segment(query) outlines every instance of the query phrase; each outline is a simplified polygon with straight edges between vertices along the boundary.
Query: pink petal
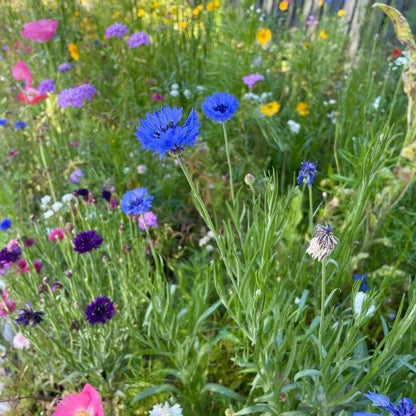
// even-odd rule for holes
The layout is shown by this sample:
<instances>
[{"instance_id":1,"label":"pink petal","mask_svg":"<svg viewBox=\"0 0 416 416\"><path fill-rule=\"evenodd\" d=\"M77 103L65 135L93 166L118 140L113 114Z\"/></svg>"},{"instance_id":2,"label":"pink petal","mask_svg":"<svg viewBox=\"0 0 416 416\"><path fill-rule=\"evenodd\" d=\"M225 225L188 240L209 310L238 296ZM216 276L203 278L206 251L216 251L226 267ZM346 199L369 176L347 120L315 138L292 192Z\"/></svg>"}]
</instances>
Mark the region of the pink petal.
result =
<instances>
[{"instance_id":1,"label":"pink petal","mask_svg":"<svg viewBox=\"0 0 416 416\"><path fill-rule=\"evenodd\" d=\"M90 402L88 408L88 409L93 411L92 416L104 416L103 406L101 400L99 393L96 391L94 387L89 384L86 384L83 389L82 393L88 394L90 398Z\"/></svg>"},{"instance_id":2,"label":"pink petal","mask_svg":"<svg viewBox=\"0 0 416 416\"><path fill-rule=\"evenodd\" d=\"M32 83L32 74L29 68L24 61L19 61L12 69L12 74L15 80L24 80L25 82L25 88L27 89L31 87Z\"/></svg>"},{"instance_id":3,"label":"pink petal","mask_svg":"<svg viewBox=\"0 0 416 416\"><path fill-rule=\"evenodd\" d=\"M57 29L58 22L50 19L44 19L28 23L24 25L24 30L21 32L21 36L28 38L37 42L45 42L50 40L54 35Z\"/></svg>"}]
</instances>

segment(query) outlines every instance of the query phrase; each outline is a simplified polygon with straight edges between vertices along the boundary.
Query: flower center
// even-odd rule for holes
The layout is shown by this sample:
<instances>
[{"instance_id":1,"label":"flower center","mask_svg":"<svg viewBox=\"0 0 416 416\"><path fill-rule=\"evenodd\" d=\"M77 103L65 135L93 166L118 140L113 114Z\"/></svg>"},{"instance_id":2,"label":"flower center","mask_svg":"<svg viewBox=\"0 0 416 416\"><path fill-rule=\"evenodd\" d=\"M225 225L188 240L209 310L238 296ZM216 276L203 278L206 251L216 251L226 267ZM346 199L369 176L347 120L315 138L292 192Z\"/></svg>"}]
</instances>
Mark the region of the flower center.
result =
<instances>
[{"instance_id":1,"label":"flower center","mask_svg":"<svg viewBox=\"0 0 416 416\"><path fill-rule=\"evenodd\" d=\"M223 104L220 104L213 108L214 110L215 111L222 113L225 113L227 111L227 107Z\"/></svg>"},{"instance_id":2,"label":"flower center","mask_svg":"<svg viewBox=\"0 0 416 416\"><path fill-rule=\"evenodd\" d=\"M174 121L169 121L165 128L164 127L160 126L160 130L164 133L165 133L170 129L175 130L176 126L173 122ZM160 138L160 134L161 135L160 131L154 131L153 134L155 138Z\"/></svg>"},{"instance_id":3,"label":"flower center","mask_svg":"<svg viewBox=\"0 0 416 416\"><path fill-rule=\"evenodd\" d=\"M80 410L82 411L77 411L74 416L91 416L89 412L84 410Z\"/></svg>"}]
</instances>

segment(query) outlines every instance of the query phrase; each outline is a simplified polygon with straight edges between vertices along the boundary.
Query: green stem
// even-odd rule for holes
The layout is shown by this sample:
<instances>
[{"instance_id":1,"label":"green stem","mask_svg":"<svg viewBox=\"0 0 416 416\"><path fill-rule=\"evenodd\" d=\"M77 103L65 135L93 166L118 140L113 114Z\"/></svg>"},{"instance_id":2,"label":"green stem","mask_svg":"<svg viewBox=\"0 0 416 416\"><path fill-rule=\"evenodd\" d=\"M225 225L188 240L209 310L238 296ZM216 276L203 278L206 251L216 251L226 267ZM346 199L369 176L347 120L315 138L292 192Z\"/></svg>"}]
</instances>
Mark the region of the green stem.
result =
<instances>
[{"instance_id":1,"label":"green stem","mask_svg":"<svg viewBox=\"0 0 416 416\"><path fill-rule=\"evenodd\" d=\"M224 135L225 147L227 160L229 172L230 187L231 193L231 197L233 206L235 205L234 186L233 181L232 168L230 154L228 138L225 126L225 123L222 123L223 131Z\"/></svg>"},{"instance_id":2,"label":"green stem","mask_svg":"<svg viewBox=\"0 0 416 416\"><path fill-rule=\"evenodd\" d=\"M318 337L320 364L320 368L322 369L323 360L322 351L323 346L322 341L323 327L324 323L325 311L326 284L326 260L325 258L322 262L321 285L321 299L320 316L320 320Z\"/></svg>"},{"instance_id":3,"label":"green stem","mask_svg":"<svg viewBox=\"0 0 416 416\"><path fill-rule=\"evenodd\" d=\"M312 186L310 185L308 185L309 203L309 223L311 239L312 239L314 234L313 215L313 207L312 190Z\"/></svg>"},{"instance_id":4,"label":"green stem","mask_svg":"<svg viewBox=\"0 0 416 416\"><path fill-rule=\"evenodd\" d=\"M42 161L48 180L48 181L50 188L51 193L54 201L57 201L53 186L49 172L44 153L43 149L43 145L44 144L40 143L40 153Z\"/></svg>"}]
</instances>

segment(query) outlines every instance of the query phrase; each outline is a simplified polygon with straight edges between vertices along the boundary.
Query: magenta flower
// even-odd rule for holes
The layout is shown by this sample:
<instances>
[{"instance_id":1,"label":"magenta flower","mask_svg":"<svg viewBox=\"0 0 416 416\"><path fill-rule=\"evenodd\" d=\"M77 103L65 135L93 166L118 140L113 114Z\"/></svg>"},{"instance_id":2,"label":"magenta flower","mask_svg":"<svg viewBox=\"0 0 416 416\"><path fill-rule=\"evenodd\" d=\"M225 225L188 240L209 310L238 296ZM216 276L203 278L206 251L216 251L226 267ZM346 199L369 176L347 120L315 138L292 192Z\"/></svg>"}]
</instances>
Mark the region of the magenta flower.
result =
<instances>
[{"instance_id":1,"label":"magenta flower","mask_svg":"<svg viewBox=\"0 0 416 416\"><path fill-rule=\"evenodd\" d=\"M32 40L36 42L46 42L50 40L54 35L56 31L58 26L58 22L50 19L43 19L37 21L31 22L24 25L24 29L20 34L22 36Z\"/></svg>"},{"instance_id":2,"label":"magenta flower","mask_svg":"<svg viewBox=\"0 0 416 416\"><path fill-rule=\"evenodd\" d=\"M155 94L152 95L152 100L155 101L162 101L166 98L163 95L155 93Z\"/></svg>"},{"instance_id":3,"label":"magenta flower","mask_svg":"<svg viewBox=\"0 0 416 416\"><path fill-rule=\"evenodd\" d=\"M32 84L32 74L29 68L24 61L19 61L12 69L12 74L14 79L19 80L24 80L25 84L25 89L31 88Z\"/></svg>"},{"instance_id":4,"label":"magenta flower","mask_svg":"<svg viewBox=\"0 0 416 416\"><path fill-rule=\"evenodd\" d=\"M151 211L148 211L138 217L138 225L141 230L146 230L146 228L151 227L156 227L158 226L157 217L155 213Z\"/></svg>"},{"instance_id":5,"label":"magenta flower","mask_svg":"<svg viewBox=\"0 0 416 416\"><path fill-rule=\"evenodd\" d=\"M16 269L16 272L19 273L29 273L30 270L29 269L26 259L22 258L19 258L16 263L19 268L20 269Z\"/></svg>"},{"instance_id":6,"label":"magenta flower","mask_svg":"<svg viewBox=\"0 0 416 416\"><path fill-rule=\"evenodd\" d=\"M75 394L69 394L64 397L62 401L58 404L56 409L52 416L75 416L79 415L98 416L104 416L103 406L98 392L90 384L86 384L81 393Z\"/></svg>"},{"instance_id":7,"label":"magenta flower","mask_svg":"<svg viewBox=\"0 0 416 416\"><path fill-rule=\"evenodd\" d=\"M43 264L41 260L37 259L36 259L34 260L33 261L33 266L34 266L37 273L40 273L41 272L43 268Z\"/></svg>"},{"instance_id":8,"label":"magenta flower","mask_svg":"<svg viewBox=\"0 0 416 416\"><path fill-rule=\"evenodd\" d=\"M245 76L242 77L243 82L251 89L258 81L264 80L264 76L260 74L256 73L254 74L252 74Z\"/></svg>"},{"instance_id":9,"label":"magenta flower","mask_svg":"<svg viewBox=\"0 0 416 416\"><path fill-rule=\"evenodd\" d=\"M13 312L16 308L16 303L13 301L11 301L6 290L3 290L1 294L2 300L0 298L0 316L5 318L8 314Z\"/></svg>"},{"instance_id":10,"label":"magenta flower","mask_svg":"<svg viewBox=\"0 0 416 416\"><path fill-rule=\"evenodd\" d=\"M64 234L62 229L60 228L55 228L50 232L48 237L50 241L55 242L57 242L59 238L59 240L63 240L64 238Z\"/></svg>"}]
</instances>

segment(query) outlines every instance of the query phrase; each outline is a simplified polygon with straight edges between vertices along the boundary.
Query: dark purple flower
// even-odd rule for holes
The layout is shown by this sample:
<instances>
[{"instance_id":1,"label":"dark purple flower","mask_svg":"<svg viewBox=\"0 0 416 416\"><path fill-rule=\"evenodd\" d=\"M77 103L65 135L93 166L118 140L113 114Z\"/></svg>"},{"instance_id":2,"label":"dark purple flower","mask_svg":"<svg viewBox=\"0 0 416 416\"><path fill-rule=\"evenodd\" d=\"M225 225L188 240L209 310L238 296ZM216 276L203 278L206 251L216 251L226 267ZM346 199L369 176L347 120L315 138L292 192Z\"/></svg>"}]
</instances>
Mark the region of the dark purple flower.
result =
<instances>
[{"instance_id":1,"label":"dark purple flower","mask_svg":"<svg viewBox=\"0 0 416 416\"><path fill-rule=\"evenodd\" d=\"M103 238L97 233L93 230L88 230L90 231L85 231L80 233L74 237L73 241L74 247L74 251L75 251L81 254L84 253L92 251L90 250L96 249L102 244Z\"/></svg>"},{"instance_id":2,"label":"dark purple flower","mask_svg":"<svg viewBox=\"0 0 416 416\"><path fill-rule=\"evenodd\" d=\"M75 189L74 193L77 197L78 196L88 197L89 193L89 190L85 188L81 188L76 190Z\"/></svg>"},{"instance_id":3,"label":"dark purple flower","mask_svg":"<svg viewBox=\"0 0 416 416\"><path fill-rule=\"evenodd\" d=\"M108 39L114 37L124 37L129 31L129 29L124 25L119 23L115 23L107 28L105 32L105 37Z\"/></svg>"},{"instance_id":4,"label":"dark purple flower","mask_svg":"<svg viewBox=\"0 0 416 416\"><path fill-rule=\"evenodd\" d=\"M43 264L41 260L37 259L36 259L34 260L33 261L33 266L34 266L37 273L40 273L41 272L43 268Z\"/></svg>"},{"instance_id":5,"label":"dark purple flower","mask_svg":"<svg viewBox=\"0 0 416 416\"><path fill-rule=\"evenodd\" d=\"M132 34L127 41L129 48L133 48L138 47L142 45L148 45L150 42L149 36L144 32L138 32L133 34Z\"/></svg>"},{"instance_id":6,"label":"dark purple flower","mask_svg":"<svg viewBox=\"0 0 416 416\"><path fill-rule=\"evenodd\" d=\"M19 324L19 325L26 326L30 324L33 328L43 320L42 315L44 315L44 312L37 312L33 311L29 303L28 302L27 307L28 308L23 308L18 311L18 318L15 319L15 322Z\"/></svg>"},{"instance_id":7,"label":"dark purple flower","mask_svg":"<svg viewBox=\"0 0 416 416\"><path fill-rule=\"evenodd\" d=\"M59 94L57 103L59 107L63 108L70 107L77 107L82 108L85 101L91 101L93 97L97 92L96 88L90 84L84 84L71 88L62 90Z\"/></svg>"},{"instance_id":8,"label":"dark purple flower","mask_svg":"<svg viewBox=\"0 0 416 416\"><path fill-rule=\"evenodd\" d=\"M309 186L313 183L317 174L317 168L316 164L310 161L303 161L301 164L300 170L298 174L297 181L299 185L303 184L305 180Z\"/></svg>"},{"instance_id":9,"label":"dark purple flower","mask_svg":"<svg viewBox=\"0 0 416 416\"><path fill-rule=\"evenodd\" d=\"M73 66L71 63L65 62L58 66L58 70L60 73L64 73L70 70Z\"/></svg>"},{"instance_id":10,"label":"dark purple flower","mask_svg":"<svg viewBox=\"0 0 416 416\"><path fill-rule=\"evenodd\" d=\"M22 250L18 244L13 242L11 245L10 243L0 251L0 267L5 265L8 263L13 263L17 261L20 257L22 253Z\"/></svg>"},{"instance_id":11,"label":"dark purple flower","mask_svg":"<svg viewBox=\"0 0 416 416\"><path fill-rule=\"evenodd\" d=\"M48 93L49 92L56 92L55 83L55 81L51 79L46 79L38 83L38 89L39 93L43 95Z\"/></svg>"},{"instance_id":12,"label":"dark purple flower","mask_svg":"<svg viewBox=\"0 0 416 416\"><path fill-rule=\"evenodd\" d=\"M92 301L85 309L86 318L88 322L92 325L99 323L103 324L109 320L114 316L115 310L113 302L108 298L104 296L99 296Z\"/></svg>"},{"instance_id":13,"label":"dark purple flower","mask_svg":"<svg viewBox=\"0 0 416 416\"><path fill-rule=\"evenodd\" d=\"M260 74L256 73L254 74L252 74L245 76L242 77L243 82L249 87L247 88L251 88L259 81L264 80L264 76Z\"/></svg>"},{"instance_id":14,"label":"dark purple flower","mask_svg":"<svg viewBox=\"0 0 416 416\"><path fill-rule=\"evenodd\" d=\"M105 201L110 201L111 197L111 192L105 189L103 189L101 193L103 199L107 200Z\"/></svg>"},{"instance_id":15,"label":"dark purple flower","mask_svg":"<svg viewBox=\"0 0 416 416\"><path fill-rule=\"evenodd\" d=\"M56 281L57 282L53 282L53 284L51 286L51 290L53 291L58 290L63 288L63 286L60 282Z\"/></svg>"}]
</instances>

